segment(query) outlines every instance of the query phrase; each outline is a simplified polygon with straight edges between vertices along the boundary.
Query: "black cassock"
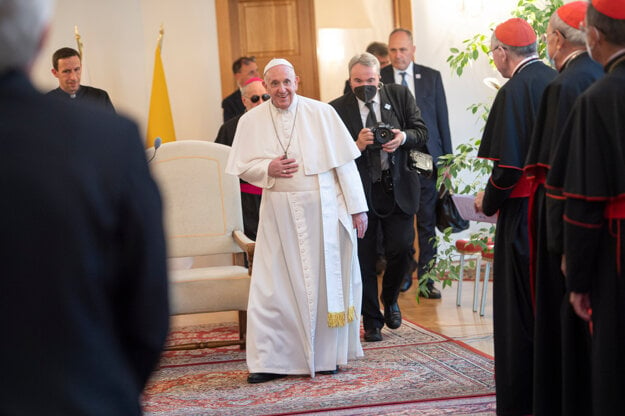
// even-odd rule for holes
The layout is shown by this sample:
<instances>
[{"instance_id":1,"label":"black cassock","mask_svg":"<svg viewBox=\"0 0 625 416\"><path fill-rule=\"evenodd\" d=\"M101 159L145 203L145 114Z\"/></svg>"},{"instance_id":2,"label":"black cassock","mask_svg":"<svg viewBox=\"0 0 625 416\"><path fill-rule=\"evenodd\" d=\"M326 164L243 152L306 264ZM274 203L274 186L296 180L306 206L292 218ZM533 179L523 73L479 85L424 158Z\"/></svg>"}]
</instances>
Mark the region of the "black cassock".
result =
<instances>
[{"instance_id":1,"label":"black cassock","mask_svg":"<svg viewBox=\"0 0 625 416\"><path fill-rule=\"evenodd\" d=\"M491 109L478 153L478 157L494 160L494 166L486 188L483 203L484 214L491 215L499 211L496 229L494 261L493 310L495 350L495 371L497 402L497 413L507 415L532 414L532 376L534 323L529 276L529 261L527 215L529 184L523 175L523 169L531 136L543 91L549 82L556 76L556 72L536 59L531 59L520 66L509 81L499 90Z\"/></svg>"},{"instance_id":2,"label":"black cassock","mask_svg":"<svg viewBox=\"0 0 625 416\"><path fill-rule=\"evenodd\" d=\"M606 67L606 75L591 86L577 100L563 132L563 137L570 137L569 145L558 146L547 181L550 189L561 190L564 199L564 252L566 256L567 277L566 281L568 290L579 293L589 293L592 307L592 404L594 415L621 414L625 395L625 274L623 270L625 255L623 251L622 232L625 226L625 54L610 61Z\"/></svg>"},{"instance_id":3,"label":"black cassock","mask_svg":"<svg viewBox=\"0 0 625 416\"><path fill-rule=\"evenodd\" d=\"M545 180L555 148L559 140L568 141L568 137L560 138L563 127L577 97L595 81L603 75L603 68L584 52L570 58L563 67L560 73L545 89L528 154L525 170L532 183L532 192L529 202L530 279L533 283L535 308L534 349L534 416L589 415L591 411L588 393L590 389L590 337L587 324L574 313L565 293L565 280L560 268L562 251L556 248L561 245L561 232L554 235L550 232L554 227L547 227ZM552 250L547 249L550 241ZM555 203L561 199L552 199Z\"/></svg>"},{"instance_id":4,"label":"black cassock","mask_svg":"<svg viewBox=\"0 0 625 416\"><path fill-rule=\"evenodd\" d=\"M114 113L115 111L114 107L107 92L104 90L98 88L81 85L80 86L74 97L72 97L61 89L60 87L52 90L47 93L47 95L53 96L63 100L81 103L88 103L93 104Z\"/></svg>"},{"instance_id":5,"label":"black cassock","mask_svg":"<svg viewBox=\"0 0 625 416\"><path fill-rule=\"evenodd\" d=\"M259 220L259 213L262 196L260 188L253 186L240 178L241 190L241 202L244 227L244 232L246 236L255 241L256 240ZM239 121L243 114L240 114L226 121L220 128L217 136L215 140L216 143L223 144L231 147Z\"/></svg>"}]
</instances>

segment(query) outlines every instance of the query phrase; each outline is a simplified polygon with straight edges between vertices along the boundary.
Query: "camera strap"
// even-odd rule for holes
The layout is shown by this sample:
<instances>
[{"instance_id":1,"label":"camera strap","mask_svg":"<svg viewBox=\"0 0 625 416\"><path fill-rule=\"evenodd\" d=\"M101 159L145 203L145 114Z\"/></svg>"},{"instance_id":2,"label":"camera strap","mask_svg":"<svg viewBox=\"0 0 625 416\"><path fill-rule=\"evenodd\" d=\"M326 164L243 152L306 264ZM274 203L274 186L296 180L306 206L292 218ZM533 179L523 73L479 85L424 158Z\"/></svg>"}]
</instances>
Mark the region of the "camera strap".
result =
<instances>
[{"instance_id":1,"label":"camera strap","mask_svg":"<svg viewBox=\"0 0 625 416\"><path fill-rule=\"evenodd\" d=\"M388 212L383 213L379 213L376 209L372 198L373 192L373 182L368 181L364 186L365 188L365 193L370 211L376 216L381 219L390 217L393 213L395 209L396 205L394 194L394 189L390 191L393 193L392 196L393 205ZM369 152L370 155L373 152ZM387 192L384 189L383 192Z\"/></svg>"}]
</instances>

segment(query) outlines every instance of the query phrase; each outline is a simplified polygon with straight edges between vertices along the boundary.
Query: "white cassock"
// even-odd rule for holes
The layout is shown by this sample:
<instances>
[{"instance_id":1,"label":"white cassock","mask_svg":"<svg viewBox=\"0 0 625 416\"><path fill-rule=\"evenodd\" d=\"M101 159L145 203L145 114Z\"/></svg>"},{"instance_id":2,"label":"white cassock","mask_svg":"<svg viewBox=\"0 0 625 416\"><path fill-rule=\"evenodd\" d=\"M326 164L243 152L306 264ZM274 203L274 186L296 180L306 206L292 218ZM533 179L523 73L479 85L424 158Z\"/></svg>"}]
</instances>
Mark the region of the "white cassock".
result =
<instances>
[{"instance_id":1,"label":"white cassock","mask_svg":"<svg viewBox=\"0 0 625 416\"><path fill-rule=\"evenodd\" d=\"M344 124L332 107L327 104L300 96L295 96L288 110L276 109L269 100L246 113L239 121L226 171L264 189L260 210L260 218L253 267L248 308L246 358L250 373L307 374L314 376L315 372L332 370L352 359L363 355L359 334L362 293L362 286L357 254L357 239L351 215L368 210L360 176L354 162L360 153ZM270 161L284 154L286 149L289 158L296 158L299 168L292 178L275 178L267 176Z\"/></svg>"}]
</instances>

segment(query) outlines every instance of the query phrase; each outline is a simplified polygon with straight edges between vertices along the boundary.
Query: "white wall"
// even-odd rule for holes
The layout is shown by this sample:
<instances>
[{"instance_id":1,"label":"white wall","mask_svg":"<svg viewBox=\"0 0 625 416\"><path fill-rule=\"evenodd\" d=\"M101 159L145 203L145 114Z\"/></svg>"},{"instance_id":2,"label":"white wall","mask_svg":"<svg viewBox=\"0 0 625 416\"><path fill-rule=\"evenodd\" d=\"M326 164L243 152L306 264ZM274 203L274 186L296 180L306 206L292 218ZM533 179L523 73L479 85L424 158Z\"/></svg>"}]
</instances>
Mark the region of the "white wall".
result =
<instances>
[{"instance_id":1,"label":"white wall","mask_svg":"<svg viewBox=\"0 0 625 416\"><path fill-rule=\"evenodd\" d=\"M413 29L416 46L416 62L439 70L442 75L447 97L453 143L454 147L472 137L480 137L481 123L476 123L476 116L465 110L469 105L481 102L491 102L496 92L485 86L482 80L486 77L495 77L502 82L504 81L494 67L490 66L487 59L484 55L459 77L451 71L446 61L452 47L462 48L462 40L470 38L479 33L490 34L490 25L502 22L510 17L510 12L516 5L516 0L449 0L443 1L413 0Z\"/></svg>"},{"instance_id":2,"label":"white wall","mask_svg":"<svg viewBox=\"0 0 625 416\"><path fill-rule=\"evenodd\" d=\"M320 100L328 102L342 95L345 82L348 77L348 64L351 57L358 53L362 53L370 43L374 41L387 42L388 35L393 27L392 1L368 0L343 0L339 3L335 0L315 0L315 7L317 31L317 56L319 68Z\"/></svg>"},{"instance_id":3,"label":"white wall","mask_svg":"<svg viewBox=\"0 0 625 416\"><path fill-rule=\"evenodd\" d=\"M35 65L33 75L36 85L46 91L59 85L50 72L52 53L58 48L66 46L76 48L73 28L77 25L85 47L85 60L92 85L107 90L118 112L128 115L137 121L143 133L146 127L155 50L160 26L163 22L165 32L162 55L176 131L178 139L198 139L213 140L222 121L220 76L214 0L180 0L176 1L158 0L57 0L56 12L47 45Z\"/></svg>"}]
</instances>

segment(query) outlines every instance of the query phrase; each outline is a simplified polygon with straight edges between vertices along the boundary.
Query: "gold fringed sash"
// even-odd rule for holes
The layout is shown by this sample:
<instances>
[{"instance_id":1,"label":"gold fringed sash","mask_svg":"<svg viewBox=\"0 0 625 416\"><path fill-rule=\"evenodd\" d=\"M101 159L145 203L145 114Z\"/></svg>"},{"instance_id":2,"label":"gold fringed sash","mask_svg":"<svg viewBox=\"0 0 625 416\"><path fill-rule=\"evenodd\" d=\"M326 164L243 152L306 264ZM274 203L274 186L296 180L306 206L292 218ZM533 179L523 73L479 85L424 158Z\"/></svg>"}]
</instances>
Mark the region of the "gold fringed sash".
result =
<instances>
[{"instance_id":1,"label":"gold fringed sash","mask_svg":"<svg viewBox=\"0 0 625 416\"><path fill-rule=\"evenodd\" d=\"M342 312L328 313L328 327L333 328L339 327L343 327L348 322L353 322L355 318L355 306L350 306L347 313Z\"/></svg>"}]
</instances>

